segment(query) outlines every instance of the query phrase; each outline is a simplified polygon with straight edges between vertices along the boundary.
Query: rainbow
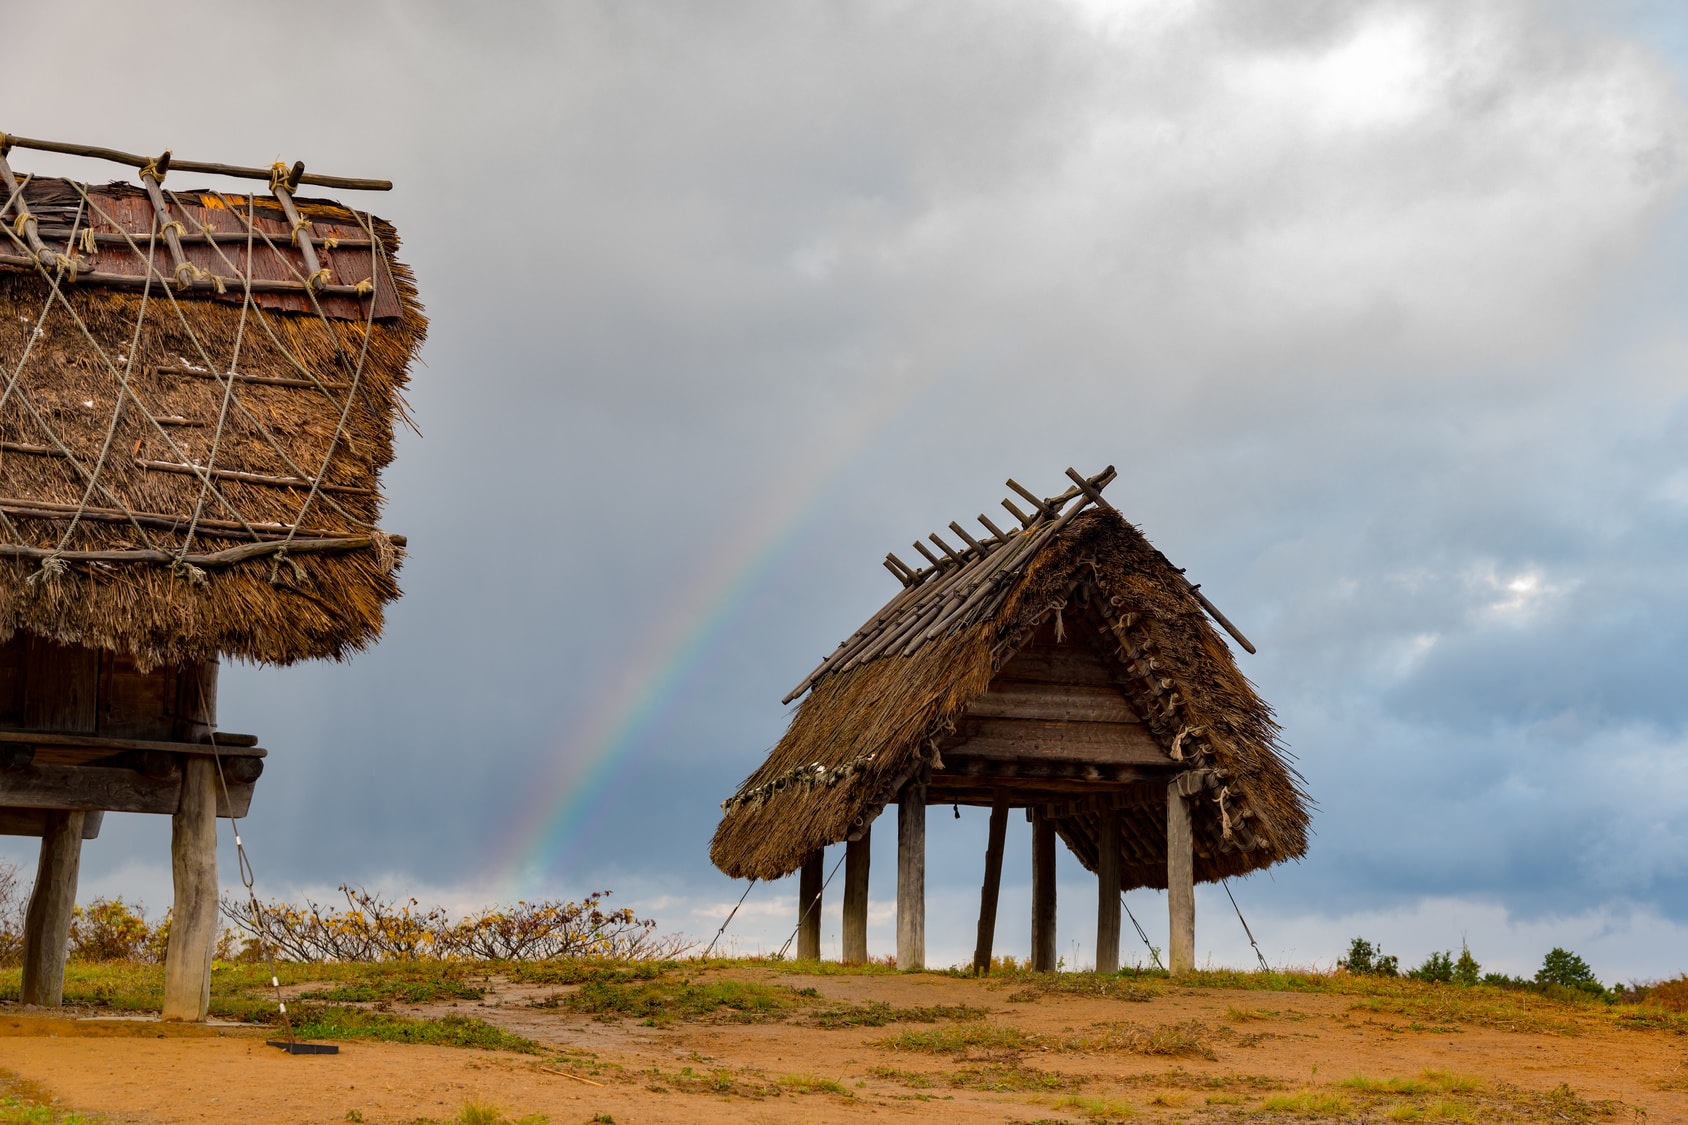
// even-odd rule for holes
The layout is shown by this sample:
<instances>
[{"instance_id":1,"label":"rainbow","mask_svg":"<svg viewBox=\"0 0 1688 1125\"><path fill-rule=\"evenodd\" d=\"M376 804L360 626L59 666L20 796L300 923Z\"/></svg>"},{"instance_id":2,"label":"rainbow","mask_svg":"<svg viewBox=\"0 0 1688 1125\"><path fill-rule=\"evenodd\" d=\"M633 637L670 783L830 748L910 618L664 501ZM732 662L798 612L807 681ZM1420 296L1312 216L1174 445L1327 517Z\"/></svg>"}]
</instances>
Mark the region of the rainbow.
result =
<instances>
[{"instance_id":1,"label":"rainbow","mask_svg":"<svg viewBox=\"0 0 1688 1125\"><path fill-rule=\"evenodd\" d=\"M744 524L719 540L721 545L667 612L657 614L657 624L593 695L599 701L562 736L544 773L533 781L530 797L491 857L492 880L506 899L549 885L579 842L593 834L614 807L633 752L683 697L685 687L730 632L756 589L794 552L829 497L848 479L850 468L871 453L876 444L934 397L906 379L842 419L803 466L773 482L758 501L745 506Z\"/></svg>"}]
</instances>

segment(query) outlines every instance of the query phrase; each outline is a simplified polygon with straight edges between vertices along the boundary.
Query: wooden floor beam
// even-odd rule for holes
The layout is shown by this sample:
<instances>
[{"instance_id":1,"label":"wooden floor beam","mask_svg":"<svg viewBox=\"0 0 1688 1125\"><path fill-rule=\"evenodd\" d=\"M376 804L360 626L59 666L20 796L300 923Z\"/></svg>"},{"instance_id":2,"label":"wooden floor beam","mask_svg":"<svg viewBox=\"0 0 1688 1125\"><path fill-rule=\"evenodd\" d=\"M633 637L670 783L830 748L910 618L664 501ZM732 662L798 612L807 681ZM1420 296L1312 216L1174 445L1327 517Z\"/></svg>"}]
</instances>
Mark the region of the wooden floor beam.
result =
<instances>
[{"instance_id":1,"label":"wooden floor beam","mask_svg":"<svg viewBox=\"0 0 1688 1125\"><path fill-rule=\"evenodd\" d=\"M1056 835L1054 821L1033 810L1032 825L1032 875L1031 966L1034 971L1054 971L1056 967Z\"/></svg>"},{"instance_id":2,"label":"wooden floor beam","mask_svg":"<svg viewBox=\"0 0 1688 1125\"><path fill-rule=\"evenodd\" d=\"M20 999L23 1004L58 1006L62 1001L64 973L77 886L85 813L79 810L49 810L45 818L35 883L26 911L22 951L23 957Z\"/></svg>"},{"instance_id":3,"label":"wooden floor beam","mask_svg":"<svg viewBox=\"0 0 1688 1125\"><path fill-rule=\"evenodd\" d=\"M1005 791L999 793L990 813L989 830L974 962L974 973L981 975L988 974L991 966L1007 824L1009 811L1009 795Z\"/></svg>"},{"instance_id":4,"label":"wooden floor beam","mask_svg":"<svg viewBox=\"0 0 1688 1125\"><path fill-rule=\"evenodd\" d=\"M165 966L164 1020L203 1021L208 1013L211 962L217 927L219 891L216 858L216 764L207 758L192 758L184 764L181 803L172 820L172 865L174 899Z\"/></svg>"},{"instance_id":5,"label":"wooden floor beam","mask_svg":"<svg viewBox=\"0 0 1688 1125\"><path fill-rule=\"evenodd\" d=\"M847 841L846 847L842 929L842 960L848 964L864 964L868 961L867 925L869 881L871 854L871 825L864 828L859 838Z\"/></svg>"},{"instance_id":6,"label":"wooden floor beam","mask_svg":"<svg viewBox=\"0 0 1688 1125\"><path fill-rule=\"evenodd\" d=\"M897 950L898 969L924 969L926 787L912 782L904 788L899 798L898 811Z\"/></svg>"},{"instance_id":7,"label":"wooden floor beam","mask_svg":"<svg viewBox=\"0 0 1688 1125\"><path fill-rule=\"evenodd\" d=\"M800 961L818 961L821 957L821 903L824 875L824 849L816 849L804 863L800 871L798 903L799 917L796 958Z\"/></svg>"}]
</instances>

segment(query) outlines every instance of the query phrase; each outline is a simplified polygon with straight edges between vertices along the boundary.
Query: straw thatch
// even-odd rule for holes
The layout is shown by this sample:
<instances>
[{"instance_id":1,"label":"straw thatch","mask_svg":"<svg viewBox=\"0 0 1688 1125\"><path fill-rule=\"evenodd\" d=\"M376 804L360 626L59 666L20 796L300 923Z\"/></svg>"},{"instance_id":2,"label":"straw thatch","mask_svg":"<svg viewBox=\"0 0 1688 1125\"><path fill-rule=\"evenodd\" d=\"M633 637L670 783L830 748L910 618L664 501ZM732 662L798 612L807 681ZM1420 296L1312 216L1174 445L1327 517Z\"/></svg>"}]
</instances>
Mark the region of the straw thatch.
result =
<instances>
[{"instance_id":1,"label":"straw thatch","mask_svg":"<svg viewBox=\"0 0 1688 1125\"><path fill-rule=\"evenodd\" d=\"M1109 508L1086 511L1055 531L1009 578L993 613L968 621L906 655L900 649L819 678L769 757L727 802L710 851L716 866L732 877L776 878L791 873L817 848L857 836L908 781L942 777L944 754L966 751L956 732L970 704L984 695L994 675L1040 631L1048 636L1058 615L1065 634L1093 645L1121 691L1168 753L1166 780L1186 771L1209 786L1192 805L1198 881L1238 875L1306 852L1309 817L1299 778L1286 762L1271 710L1241 673L1188 583L1137 529ZM1116 785L1108 798L1130 804L1122 843L1122 886L1166 886L1165 780L1143 786L1136 802ZM1087 867L1096 867L1098 815L1078 802L1057 820L1057 829ZM1005 538L1036 535L1036 527Z\"/></svg>"},{"instance_id":2,"label":"straw thatch","mask_svg":"<svg viewBox=\"0 0 1688 1125\"><path fill-rule=\"evenodd\" d=\"M85 207L74 184L37 179L28 186L29 205L45 226L72 220L107 237L82 279L19 266L0 274L0 533L0 627L0 642L20 629L57 642L123 652L145 667L227 655L265 663L347 655L379 637L386 603L400 595L395 576L404 541L380 532L380 472L390 461L408 370L427 329L410 271L392 258L399 242L393 227L327 202L297 201L319 234L364 235L358 280L385 289L372 305L339 297L314 307L307 296L267 293L247 307L238 275L218 295L204 291L209 273L226 273L203 243L189 256L204 266L198 291L177 294L142 192L118 183L94 191ZM172 193L192 235L208 222L249 276L288 276L289 226L274 201L211 193ZM161 277L147 288L100 283L93 271L146 273L146 259L115 244L121 229L158 254ZM277 244L245 259L248 205L259 229ZM226 551L248 545L254 557L229 561ZM365 315L384 302L392 315ZM297 549L274 549L290 536Z\"/></svg>"}]
</instances>

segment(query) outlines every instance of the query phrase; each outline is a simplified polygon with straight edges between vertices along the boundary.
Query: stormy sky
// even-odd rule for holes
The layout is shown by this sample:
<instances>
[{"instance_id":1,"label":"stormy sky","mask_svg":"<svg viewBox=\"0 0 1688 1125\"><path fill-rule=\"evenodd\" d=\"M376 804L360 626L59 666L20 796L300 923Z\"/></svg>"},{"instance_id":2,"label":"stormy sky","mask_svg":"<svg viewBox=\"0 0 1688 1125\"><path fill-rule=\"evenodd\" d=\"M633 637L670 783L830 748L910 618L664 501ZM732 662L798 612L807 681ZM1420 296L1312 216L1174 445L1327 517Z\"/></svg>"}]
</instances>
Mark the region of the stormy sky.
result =
<instances>
[{"instance_id":1,"label":"stormy sky","mask_svg":"<svg viewBox=\"0 0 1688 1125\"><path fill-rule=\"evenodd\" d=\"M1121 470L1109 496L1257 642L1242 666L1274 706L1318 808L1309 857L1233 885L1271 961L1328 965L1359 932L1410 962L1463 941L1491 968L1530 972L1552 944L1576 948L1606 981L1675 974L1688 941L1688 598L1682 572L1688 548L1688 21L1674 2L1276 2L426 4L38 5L9 15L8 33L40 49L8 52L4 130L242 164L301 159L318 171L395 180L392 194L342 197L396 223L433 324L409 397L418 423L386 477L388 529L411 537L404 589L381 645L343 665L224 669L221 719L272 749L245 833L265 895L325 894L344 880L461 905L606 888L668 930L708 937L740 892L705 857L719 805L785 728L780 696L894 589L877 560L926 532L996 507L1007 475L1054 493L1066 467ZM985 816L932 810L928 959L946 965L970 953ZM115 814L84 852L83 891L168 905L168 820ZM795 921L791 880L755 888L728 935L743 951L778 947ZM1093 950L1094 883L1064 855L1060 947L1073 965ZM1025 955L1029 830L1012 825L998 946ZM1198 958L1241 966L1253 957L1222 893L1199 893ZM877 831L872 944L891 950L893 813ZM111 179L119 168L17 152L19 170ZM1140 891L1127 898L1155 944L1165 944L1164 901ZM29 842L0 837L0 854L33 868ZM822 946L837 949L836 882Z\"/></svg>"}]
</instances>

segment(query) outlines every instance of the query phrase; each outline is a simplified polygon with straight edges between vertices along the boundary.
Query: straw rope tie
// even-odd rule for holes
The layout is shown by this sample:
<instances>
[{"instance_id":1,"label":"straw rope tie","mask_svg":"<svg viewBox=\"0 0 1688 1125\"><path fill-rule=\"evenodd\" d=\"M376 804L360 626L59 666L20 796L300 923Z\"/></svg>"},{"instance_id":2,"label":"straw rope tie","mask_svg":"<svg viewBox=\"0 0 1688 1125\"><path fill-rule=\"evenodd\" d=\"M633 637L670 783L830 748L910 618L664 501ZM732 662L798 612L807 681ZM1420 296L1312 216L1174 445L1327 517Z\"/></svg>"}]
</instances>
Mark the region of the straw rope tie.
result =
<instances>
[{"instance_id":1,"label":"straw rope tie","mask_svg":"<svg viewBox=\"0 0 1688 1125\"><path fill-rule=\"evenodd\" d=\"M91 226L84 228L79 239L80 248L85 254L94 255L98 253L97 241L93 230Z\"/></svg>"},{"instance_id":2,"label":"straw rope tie","mask_svg":"<svg viewBox=\"0 0 1688 1125\"><path fill-rule=\"evenodd\" d=\"M55 552L43 559L40 568L26 579L26 585L33 590L40 585L56 583L68 570L68 564Z\"/></svg>"},{"instance_id":3,"label":"straw rope tie","mask_svg":"<svg viewBox=\"0 0 1688 1125\"><path fill-rule=\"evenodd\" d=\"M159 234L167 234L173 227L176 232L178 238L185 236L187 232L184 224L179 220L171 220L160 225Z\"/></svg>"},{"instance_id":4,"label":"straw rope tie","mask_svg":"<svg viewBox=\"0 0 1688 1125\"><path fill-rule=\"evenodd\" d=\"M162 184L165 178L165 173L159 171L156 158L149 159L138 174L143 178L150 178L157 184Z\"/></svg>"},{"instance_id":5,"label":"straw rope tie","mask_svg":"<svg viewBox=\"0 0 1688 1125\"><path fill-rule=\"evenodd\" d=\"M311 274L308 280L308 284L313 290L320 291L328 285L330 277L330 268L324 267Z\"/></svg>"}]
</instances>

